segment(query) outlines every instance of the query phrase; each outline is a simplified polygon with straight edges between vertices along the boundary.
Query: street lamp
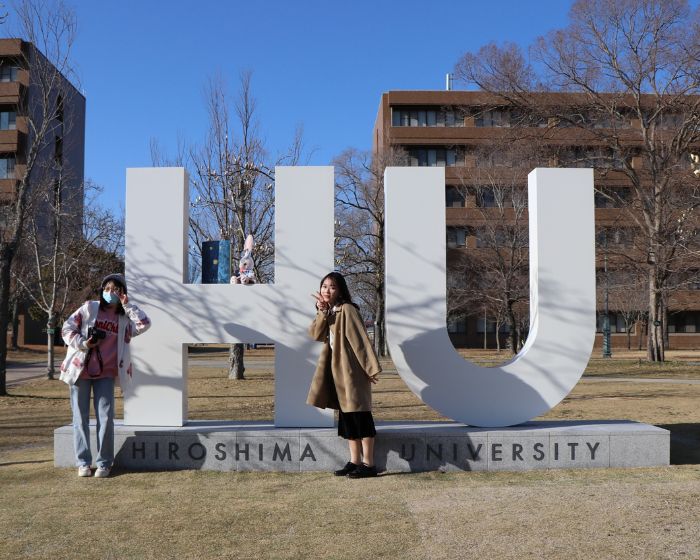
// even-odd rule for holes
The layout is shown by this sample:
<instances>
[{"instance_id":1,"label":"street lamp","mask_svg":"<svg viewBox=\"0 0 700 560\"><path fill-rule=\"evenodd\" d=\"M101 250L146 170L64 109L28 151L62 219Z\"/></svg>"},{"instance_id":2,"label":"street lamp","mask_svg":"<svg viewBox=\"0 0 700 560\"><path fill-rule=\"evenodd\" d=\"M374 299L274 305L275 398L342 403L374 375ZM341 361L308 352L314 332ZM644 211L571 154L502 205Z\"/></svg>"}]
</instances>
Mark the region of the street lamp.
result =
<instances>
[{"instance_id":1,"label":"street lamp","mask_svg":"<svg viewBox=\"0 0 700 560\"><path fill-rule=\"evenodd\" d=\"M604 243L604 277L605 281L604 290L604 306L603 329L603 349L602 354L603 358L611 358L610 320L609 317L609 278L607 264L608 238L606 227L603 229Z\"/></svg>"}]
</instances>

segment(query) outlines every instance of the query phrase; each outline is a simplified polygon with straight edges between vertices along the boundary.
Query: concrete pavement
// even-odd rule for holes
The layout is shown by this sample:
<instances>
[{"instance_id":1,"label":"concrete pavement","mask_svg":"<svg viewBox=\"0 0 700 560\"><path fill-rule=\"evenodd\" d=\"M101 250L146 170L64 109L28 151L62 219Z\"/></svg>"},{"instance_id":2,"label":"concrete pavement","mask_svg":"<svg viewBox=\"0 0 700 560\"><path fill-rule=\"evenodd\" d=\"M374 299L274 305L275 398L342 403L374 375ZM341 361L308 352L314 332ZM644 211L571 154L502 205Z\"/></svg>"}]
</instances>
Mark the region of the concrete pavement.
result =
<instances>
[{"instance_id":1,"label":"concrete pavement","mask_svg":"<svg viewBox=\"0 0 700 560\"><path fill-rule=\"evenodd\" d=\"M7 387L15 386L35 379L46 378L47 370L46 362L37 363L39 362L8 362L6 369L6 383ZM55 365L55 377L58 377L60 370L60 361Z\"/></svg>"},{"instance_id":2,"label":"concrete pavement","mask_svg":"<svg viewBox=\"0 0 700 560\"><path fill-rule=\"evenodd\" d=\"M25 382L46 377L46 362L7 362L7 387L15 386ZM700 384L700 379L684 378L655 378L619 377L583 376L580 381L589 382L615 382L685 384ZM244 356L246 370L274 369L274 358L269 356ZM210 360L190 358L188 362L189 366L194 366L210 368L228 368L228 359ZM384 374L396 374L396 370L392 367L386 367ZM55 378L59 376L60 360L57 361L55 368Z\"/></svg>"}]
</instances>

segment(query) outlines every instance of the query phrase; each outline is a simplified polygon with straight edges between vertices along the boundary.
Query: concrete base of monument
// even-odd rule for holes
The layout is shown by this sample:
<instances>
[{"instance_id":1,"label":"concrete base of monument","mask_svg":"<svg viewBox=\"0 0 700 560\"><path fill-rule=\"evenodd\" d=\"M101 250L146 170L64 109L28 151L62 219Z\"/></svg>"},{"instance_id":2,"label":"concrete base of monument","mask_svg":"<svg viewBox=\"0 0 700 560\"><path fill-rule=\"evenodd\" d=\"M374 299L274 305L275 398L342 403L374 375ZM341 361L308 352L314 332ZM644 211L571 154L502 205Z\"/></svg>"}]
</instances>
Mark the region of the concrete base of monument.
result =
<instances>
[{"instance_id":1,"label":"concrete base of monument","mask_svg":"<svg viewBox=\"0 0 700 560\"><path fill-rule=\"evenodd\" d=\"M670 465L670 432L655 426L628 421L540 421L507 428L477 428L449 422L379 422L374 457L379 470L411 472L428 471L516 471L538 469L614 467L652 467ZM128 470L161 470L192 469L226 471L331 471L344 465L348 458L348 443L339 438L334 428L275 428L270 422L191 421L182 428L125 426L117 421L115 428L115 467ZM54 430L54 462L57 467L71 467L75 465L71 425ZM91 427L93 441L91 449L95 450L94 423Z\"/></svg>"}]
</instances>

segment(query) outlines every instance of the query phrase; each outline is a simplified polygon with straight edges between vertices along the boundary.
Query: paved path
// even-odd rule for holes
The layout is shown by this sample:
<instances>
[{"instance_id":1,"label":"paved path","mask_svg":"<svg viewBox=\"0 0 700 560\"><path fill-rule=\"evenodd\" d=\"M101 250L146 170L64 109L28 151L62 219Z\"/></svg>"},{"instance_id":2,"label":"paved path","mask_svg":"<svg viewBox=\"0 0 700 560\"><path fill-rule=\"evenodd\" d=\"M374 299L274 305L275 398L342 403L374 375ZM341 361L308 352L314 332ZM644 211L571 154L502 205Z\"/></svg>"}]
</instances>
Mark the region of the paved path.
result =
<instances>
[{"instance_id":1,"label":"paved path","mask_svg":"<svg viewBox=\"0 0 700 560\"><path fill-rule=\"evenodd\" d=\"M15 386L25 382L46 377L46 364L42 362L8 362L7 371L7 387ZM595 376L584 376L580 379L585 382L610 382L672 384L686 384L695 385L700 384L700 379L670 378L609 377ZM250 370L274 368L274 358L268 356L264 357L246 356L244 359L245 367ZM188 365L209 368L228 368L228 360L207 360L194 358L188 361ZM396 374L395 368L385 369L385 374ZM60 363L57 360L55 377L58 378Z\"/></svg>"},{"instance_id":2,"label":"paved path","mask_svg":"<svg viewBox=\"0 0 700 560\"><path fill-rule=\"evenodd\" d=\"M6 383L7 387L15 386L25 382L30 381L35 379L46 378L47 367L45 362L38 363L34 362L27 363L19 362L8 362L6 370ZM55 377L57 378L59 374L60 362L55 365Z\"/></svg>"},{"instance_id":3,"label":"paved path","mask_svg":"<svg viewBox=\"0 0 700 560\"><path fill-rule=\"evenodd\" d=\"M614 377L586 376L582 376L582 380L592 382L625 382L648 383L684 384L700 384L700 379L659 378L646 378Z\"/></svg>"}]
</instances>

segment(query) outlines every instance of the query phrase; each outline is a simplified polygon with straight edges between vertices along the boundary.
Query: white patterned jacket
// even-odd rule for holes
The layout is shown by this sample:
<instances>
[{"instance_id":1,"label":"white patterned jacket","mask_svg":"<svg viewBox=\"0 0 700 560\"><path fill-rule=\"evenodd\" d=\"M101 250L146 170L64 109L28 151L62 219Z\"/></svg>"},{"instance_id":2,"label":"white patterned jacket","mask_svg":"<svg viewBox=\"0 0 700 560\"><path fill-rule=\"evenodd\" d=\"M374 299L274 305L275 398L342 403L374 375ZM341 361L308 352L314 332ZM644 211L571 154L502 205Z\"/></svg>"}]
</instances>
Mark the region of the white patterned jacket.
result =
<instances>
[{"instance_id":1,"label":"white patterned jacket","mask_svg":"<svg viewBox=\"0 0 700 560\"><path fill-rule=\"evenodd\" d=\"M68 348L66 356L61 366L60 379L70 385L75 383L86 366L85 361L87 350L88 329L94 326L99 309L99 301L87 301L65 321L62 327L62 337ZM119 380L122 386L131 380L132 370L130 347L131 338L145 332L151 325L149 318L135 305L128 303L124 306L125 315L118 315L118 366Z\"/></svg>"}]
</instances>

